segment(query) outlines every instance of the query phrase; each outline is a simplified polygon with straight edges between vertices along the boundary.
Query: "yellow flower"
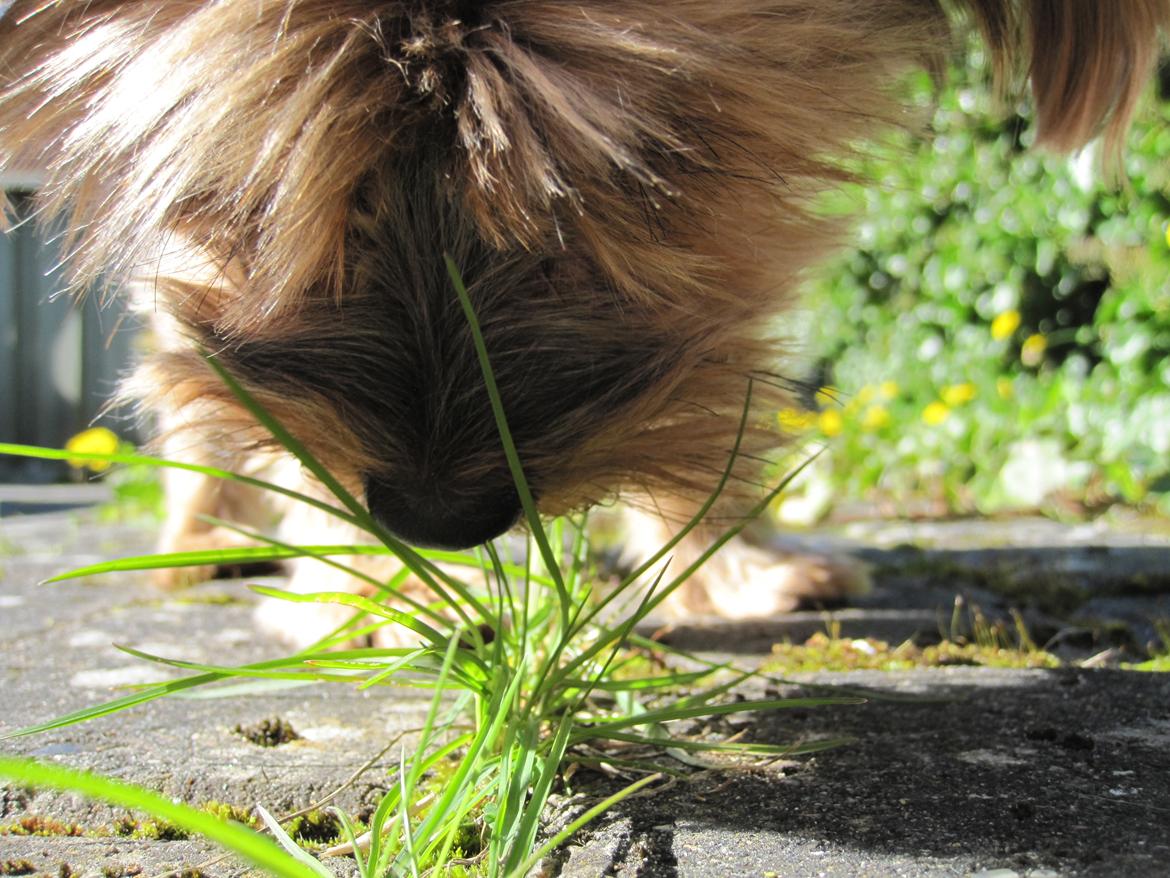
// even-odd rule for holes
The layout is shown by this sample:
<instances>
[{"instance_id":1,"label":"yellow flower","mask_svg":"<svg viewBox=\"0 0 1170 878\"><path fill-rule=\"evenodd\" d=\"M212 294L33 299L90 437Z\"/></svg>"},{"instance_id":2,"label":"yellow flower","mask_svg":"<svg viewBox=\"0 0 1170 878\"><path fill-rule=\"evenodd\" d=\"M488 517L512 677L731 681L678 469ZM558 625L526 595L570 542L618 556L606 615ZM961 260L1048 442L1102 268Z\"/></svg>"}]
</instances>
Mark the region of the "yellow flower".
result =
<instances>
[{"instance_id":1,"label":"yellow flower","mask_svg":"<svg viewBox=\"0 0 1170 878\"><path fill-rule=\"evenodd\" d=\"M885 380L878 386L878 392L882 399L887 400L891 400L898 396L900 389L898 383L892 380Z\"/></svg>"},{"instance_id":2,"label":"yellow flower","mask_svg":"<svg viewBox=\"0 0 1170 878\"><path fill-rule=\"evenodd\" d=\"M1013 398L1014 393L1014 386L1010 378L1000 376L996 381L996 389L1000 398L1005 400Z\"/></svg>"},{"instance_id":3,"label":"yellow flower","mask_svg":"<svg viewBox=\"0 0 1170 878\"><path fill-rule=\"evenodd\" d=\"M889 411L884 407L880 405L875 405L868 408L864 414L862 420L862 426L866 431L875 432L880 430L889 425L892 419Z\"/></svg>"},{"instance_id":4,"label":"yellow flower","mask_svg":"<svg viewBox=\"0 0 1170 878\"><path fill-rule=\"evenodd\" d=\"M1021 317L1018 311L1013 308L999 313L994 319L991 325L991 334L994 339L1002 341L1012 336L1019 327L1021 322Z\"/></svg>"},{"instance_id":5,"label":"yellow flower","mask_svg":"<svg viewBox=\"0 0 1170 878\"><path fill-rule=\"evenodd\" d=\"M103 427L95 427L86 430L74 436L68 440L65 447L68 452L87 454L112 454L117 452L119 445L119 439L112 431ZM70 466L78 469L87 468L95 472L103 472L111 465L107 461L71 459L67 461Z\"/></svg>"},{"instance_id":6,"label":"yellow flower","mask_svg":"<svg viewBox=\"0 0 1170 878\"><path fill-rule=\"evenodd\" d=\"M873 401L877 390L873 385L867 384L860 389L854 397L854 401L859 405L865 405Z\"/></svg>"},{"instance_id":7,"label":"yellow flower","mask_svg":"<svg viewBox=\"0 0 1170 878\"><path fill-rule=\"evenodd\" d=\"M1168 223L1166 227L1165 234L1166 242L1169 247L1170 245L1170 223Z\"/></svg>"},{"instance_id":8,"label":"yellow flower","mask_svg":"<svg viewBox=\"0 0 1170 878\"><path fill-rule=\"evenodd\" d=\"M936 426L943 424L949 418L951 410L944 402L936 401L927 405L923 411L922 415L922 419L927 425Z\"/></svg>"},{"instance_id":9,"label":"yellow flower","mask_svg":"<svg viewBox=\"0 0 1170 878\"><path fill-rule=\"evenodd\" d=\"M948 406L954 408L969 402L975 398L976 394L976 387L971 383L967 382L965 383L950 385L943 388L940 395L944 403Z\"/></svg>"},{"instance_id":10,"label":"yellow flower","mask_svg":"<svg viewBox=\"0 0 1170 878\"><path fill-rule=\"evenodd\" d=\"M821 412L818 419L818 423L821 433L827 437L834 437L838 435L842 432L844 425L844 419L840 411L836 409L828 409Z\"/></svg>"},{"instance_id":11,"label":"yellow flower","mask_svg":"<svg viewBox=\"0 0 1170 878\"><path fill-rule=\"evenodd\" d=\"M1026 339L1023 344L1021 350L1021 360L1026 366L1033 367L1037 366L1042 362L1047 346L1047 339L1041 334L1033 334Z\"/></svg>"},{"instance_id":12,"label":"yellow flower","mask_svg":"<svg viewBox=\"0 0 1170 878\"><path fill-rule=\"evenodd\" d=\"M778 421L782 430L787 433L799 433L809 430L816 422L817 418L815 413L795 408L787 408L778 412Z\"/></svg>"}]
</instances>

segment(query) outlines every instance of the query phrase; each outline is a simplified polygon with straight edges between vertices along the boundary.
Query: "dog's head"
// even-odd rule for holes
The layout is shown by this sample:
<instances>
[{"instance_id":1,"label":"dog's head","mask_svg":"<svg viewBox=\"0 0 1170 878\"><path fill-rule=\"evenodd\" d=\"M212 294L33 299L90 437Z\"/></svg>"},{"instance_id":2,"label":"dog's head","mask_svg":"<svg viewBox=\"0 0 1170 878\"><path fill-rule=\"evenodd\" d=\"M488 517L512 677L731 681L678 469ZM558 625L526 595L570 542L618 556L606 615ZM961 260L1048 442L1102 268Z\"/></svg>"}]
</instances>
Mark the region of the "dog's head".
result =
<instances>
[{"instance_id":1,"label":"dog's head","mask_svg":"<svg viewBox=\"0 0 1170 878\"><path fill-rule=\"evenodd\" d=\"M420 544L471 545L506 529L520 513L469 329L443 262L449 253L466 280L522 463L543 509L558 513L631 489L702 494L714 485L736 441L749 383L762 411L783 399L784 383L776 379L776 321L800 272L820 255L830 235L812 210L817 193L847 176L838 164L855 142L899 117L892 82L909 64L934 63L948 43L946 23L935 0L675 0L669 4L636 0L218 0L211 2L16 0L0 23L0 161L48 164L47 209L69 217L67 241L81 281L106 274L144 279L193 347L168 346L149 366L154 403L207 415L217 440L251 447L263 441L202 361L198 348L210 351L396 532ZM1012 43L1004 2L973 2L996 43ZM744 438L745 462L780 439L753 417ZM1151 46L1165 0L1131 0L1152 17L1143 39ZM1153 63L1135 39L1124 63L1132 68ZM1095 109L1094 125L1131 94L1126 90Z\"/></svg>"}]
</instances>

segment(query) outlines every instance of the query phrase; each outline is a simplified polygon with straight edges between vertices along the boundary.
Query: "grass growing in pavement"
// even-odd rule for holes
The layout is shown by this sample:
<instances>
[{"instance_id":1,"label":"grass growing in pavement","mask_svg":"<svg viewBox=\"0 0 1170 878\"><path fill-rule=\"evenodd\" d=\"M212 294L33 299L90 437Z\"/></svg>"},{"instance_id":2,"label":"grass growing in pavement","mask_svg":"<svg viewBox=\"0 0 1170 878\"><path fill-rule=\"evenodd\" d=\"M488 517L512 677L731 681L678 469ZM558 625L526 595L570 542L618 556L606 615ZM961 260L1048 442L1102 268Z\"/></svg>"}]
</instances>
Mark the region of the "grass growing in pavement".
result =
<instances>
[{"instance_id":1,"label":"grass growing in pavement","mask_svg":"<svg viewBox=\"0 0 1170 878\"><path fill-rule=\"evenodd\" d=\"M712 506L729 478L734 452L716 492L685 529L602 599L594 596L584 517L541 522L514 446L471 302L453 263L447 265L472 331L496 421L529 528L527 550L512 558L490 543L473 553L416 551L388 534L344 487L209 357L235 395L337 499L334 504L228 472L121 452L85 454L0 445L0 453L174 467L279 492L362 528L375 543L367 546L288 546L251 533L257 547L128 558L84 568L54 579L173 566L232 565L306 557L344 568L346 556L380 554L398 557L402 571L387 582L369 580L375 598L340 592L299 595L258 588L265 595L290 601L341 604L354 610L353 620L313 647L281 659L235 667L186 662L126 649L130 654L186 671L189 675L16 732L27 735L91 719L191 689L246 679L336 683L363 688L409 685L426 687L434 692L425 723L411 750L401 750L391 784L361 837L347 815L338 815L362 876L442 874L521 875L597 815L663 777L660 770L625 755L632 748L656 748L690 760L711 753L766 760L825 749L842 741L822 741L790 746L703 740L685 735L687 721L741 712L858 703L857 697L827 697L730 701L727 694L750 675L708 663L696 670L644 672L644 661L626 650L630 645L662 649L637 637L635 627L748 521L730 529L694 564L679 572L669 568L669 553ZM275 875L326 876L329 871L295 843L268 812L259 811L279 847L254 831L162 799L152 792L80 773L18 760L0 760L0 776L23 783L68 789L151 813L221 844ZM562 765L585 745L636 780L547 839L540 839L540 818ZM409 648L338 648L387 625L407 628L417 643ZM397 593L408 575L423 581L438 599L432 604L419 603ZM783 483L753 511L762 511L784 487ZM459 578L449 571L460 564L474 575Z\"/></svg>"},{"instance_id":2,"label":"grass growing in pavement","mask_svg":"<svg viewBox=\"0 0 1170 878\"><path fill-rule=\"evenodd\" d=\"M966 665L1000 668L1057 668L1063 666L1061 660L1035 643L1021 615L1013 609L1011 625L1004 620L989 620L979 607L956 600L949 628L937 643L921 646L910 639L895 646L876 638L851 638L842 635L840 621L829 619L825 631L815 633L800 645L789 642L774 644L771 657L761 665L761 672L788 674L799 672L873 670L894 671Z\"/></svg>"}]
</instances>

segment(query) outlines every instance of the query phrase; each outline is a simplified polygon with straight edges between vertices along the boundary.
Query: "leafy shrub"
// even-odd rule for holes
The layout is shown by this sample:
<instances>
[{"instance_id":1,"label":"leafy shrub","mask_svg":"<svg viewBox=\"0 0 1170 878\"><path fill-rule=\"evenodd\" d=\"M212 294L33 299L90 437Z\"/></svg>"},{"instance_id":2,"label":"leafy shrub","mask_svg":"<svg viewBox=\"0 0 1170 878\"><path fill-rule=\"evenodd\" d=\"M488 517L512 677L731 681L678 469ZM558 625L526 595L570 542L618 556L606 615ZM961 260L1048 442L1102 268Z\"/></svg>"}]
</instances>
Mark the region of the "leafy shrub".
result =
<instances>
[{"instance_id":1,"label":"leafy shrub","mask_svg":"<svg viewBox=\"0 0 1170 878\"><path fill-rule=\"evenodd\" d=\"M1170 474L1170 250L1165 222L1170 212L1170 104L1151 101L1132 131L1121 185L1103 178L1093 150L1071 158L1030 150L1031 127L1027 107L998 108L979 57L969 67L953 71L949 85L938 94L925 79L914 84L918 107L931 119L932 138L921 139L904 132L870 151L860 170L877 185L858 187L827 204L833 212L862 207L855 245L812 285L806 313L808 356L838 384L816 413L781 412L781 424L829 441L830 451L817 465L808 491L847 500L931 501L934 512L968 512L1042 506L1057 499L1090 509L1116 501L1166 503Z\"/></svg>"}]
</instances>

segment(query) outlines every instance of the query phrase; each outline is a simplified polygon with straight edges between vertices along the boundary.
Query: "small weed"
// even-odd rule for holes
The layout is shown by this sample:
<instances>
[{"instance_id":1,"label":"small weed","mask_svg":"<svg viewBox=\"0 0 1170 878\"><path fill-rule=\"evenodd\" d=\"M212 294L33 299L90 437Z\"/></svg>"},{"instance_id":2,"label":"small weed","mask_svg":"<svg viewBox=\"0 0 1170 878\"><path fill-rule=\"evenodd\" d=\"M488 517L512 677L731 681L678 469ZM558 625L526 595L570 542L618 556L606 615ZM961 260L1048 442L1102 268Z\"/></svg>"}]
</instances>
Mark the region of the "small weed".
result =
<instances>
[{"instance_id":1,"label":"small weed","mask_svg":"<svg viewBox=\"0 0 1170 878\"><path fill-rule=\"evenodd\" d=\"M762 670L769 673L871 670L892 671L965 665L1005 668L1056 668L1062 665L1058 658L1038 648L1028 635L1019 616L1014 619L1014 632L1001 622L990 623L978 608L973 608L970 615L973 632L970 638L958 634L959 623L952 621L952 637L933 645L919 646L910 640L893 647L887 642L873 638L853 639L841 637L839 621L830 621L827 632L817 632L802 644L774 644L771 657L764 663Z\"/></svg>"},{"instance_id":2,"label":"small weed","mask_svg":"<svg viewBox=\"0 0 1170 878\"><path fill-rule=\"evenodd\" d=\"M234 727L233 731L257 746L268 748L276 747L300 739L299 735L288 721L278 717L273 717L245 727L241 724Z\"/></svg>"},{"instance_id":3,"label":"small weed","mask_svg":"<svg viewBox=\"0 0 1170 878\"><path fill-rule=\"evenodd\" d=\"M858 639L837 638L818 632L802 644L776 644L771 655L761 669L769 673L871 670L893 671L965 665L1005 668L1056 668L1061 666L1060 660L1047 652L944 641L935 645L920 647L908 641L894 647L886 642L872 638Z\"/></svg>"},{"instance_id":4,"label":"small weed","mask_svg":"<svg viewBox=\"0 0 1170 878\"><path fill-rule=\"evenodd\" d=\"M181 841L190 837L190 832L172 821L161 819L141 819L128 815L117 819L110 825L97 831L97 835L108 834L125 838L135 838L165 841ZM256 827L259 821L249 810L237 806L215 801L208 801L195 810L224 822L231 821L249 827Z\"/></svg>"},{"instance_id":5,"label":"small weed","mask_svg":"<svg viewBox=\"0 0 1170 878\"><path fill-rule=\"evenodd\" d=\"M284 828L289 836L298 842L313 845L328 845L337 842L343 836L343 828L339 819L330 813L315 810L295 818Z\"/></svg>"},{"instance_id":6,"label":"small weed","mask_svg":"<svg viewBox=\"0 0 1170 878\"><path fill-rule=\"evenodd\" d=\"M17 860L11 859L0 863L0 875L7 876L21 876L34 874L37 870L36 865L25 859Z\"/></svg>"},{"instance_id":7,"label":"small weed","mask_svg":"<svg viewBox=\"0 0 1170 878\"><path fill-rule=\"evenodd\" d=\"M190 838L190 832L170 821L162 819L147 819L139 822L131 837L163 841L182 841Z\"/></svg>"},{"instance_id":8,"label":"small weed","mask_svg":"<svg viewBox=\"0 0 1170 878\"><path fill-rule=\"evenodd\" d=\"M247 603L246 599L226 592L208 591L201 591L196 593L184 593L167 596L166 603L171 605L190 606L233 606Z\"/></svg>"},{"instance_id":9,"label":"small weed","mask_svg":"<svg viewBox=\"0 0 1170 878\"><path fill-rule=\"evenodd\" d=\"M85 829L79 824L62 821L54 818L37 815L30 815L20 818L16 823L0 827L0 835L59 837L79 837L85 834Z\"/></svg>"},{"instance_id":10,"label":"small weed","mask_svg":"<svg viewBox=\"0 0 1170 878\"><path fill-rule=\"evenodd\" d=\"M248 826L256 826L258 821L252 810L235 805L211 800L201 806L201 810L220 820L226 821L230 820Z\"/></svg>"}]
</instances>

